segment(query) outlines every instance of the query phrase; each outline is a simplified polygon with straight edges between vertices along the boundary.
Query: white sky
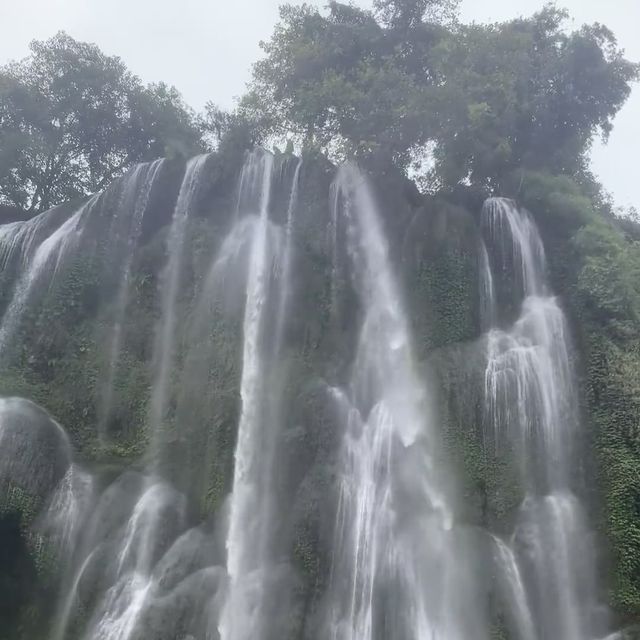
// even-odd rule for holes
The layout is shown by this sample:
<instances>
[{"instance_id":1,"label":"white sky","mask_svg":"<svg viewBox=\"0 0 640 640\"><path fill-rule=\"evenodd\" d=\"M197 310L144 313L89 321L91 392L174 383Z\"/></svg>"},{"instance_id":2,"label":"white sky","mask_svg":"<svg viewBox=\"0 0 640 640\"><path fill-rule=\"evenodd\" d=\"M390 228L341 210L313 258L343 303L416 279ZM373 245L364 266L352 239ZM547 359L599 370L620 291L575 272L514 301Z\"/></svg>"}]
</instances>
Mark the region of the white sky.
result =
<instances>
[{"instance_id":1,"label":"white sky","mask_svg":"<svg viewBox=\"0 0 640 640\"><path fill-rule=\"evenodd\" d=\"M147 82L162 80L177 87L191 106L199 110L209 99L224 107L232 106L234 97L241 95L249 77L251 64L260 56L259 41L268 39L278 16L279 0L0 0L0 63L27 55L30 40L47 38L61 29L78 39L96 42L106 53L120 56L131 70ZM636 87L631 98L617 119L614 131L607 146L598 144L593 153L593 167L607 189L613 193L617 204L625 206L634 205L640 210L640 190L635 187L640 178L636 152L640 145L640 87ZM640 38L637 34L640 23L640 0L559 0L558 5L568 8L577 26L585 22L601 21L612 29L630 59L640 61ZM496 21L533 13L544 4L544 0L462 0L462 16L465 21ZM356 4L369 5L371 0L358 0ZM312 0L315 4L324 5L326 0Z\"/></svg>"}]
</instances>

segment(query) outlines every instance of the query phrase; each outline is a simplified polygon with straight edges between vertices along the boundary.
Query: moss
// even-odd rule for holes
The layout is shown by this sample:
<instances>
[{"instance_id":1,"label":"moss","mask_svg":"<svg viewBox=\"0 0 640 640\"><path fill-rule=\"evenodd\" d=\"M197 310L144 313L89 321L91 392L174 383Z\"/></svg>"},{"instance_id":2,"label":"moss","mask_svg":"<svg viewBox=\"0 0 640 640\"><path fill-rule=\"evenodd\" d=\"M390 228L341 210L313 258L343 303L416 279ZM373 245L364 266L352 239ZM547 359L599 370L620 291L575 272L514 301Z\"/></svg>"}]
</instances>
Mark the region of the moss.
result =
<instances>
[{"instance_id":1,"label":"moss","mask_svg":"<svg viewBox=\"0 0 640 640\"><path fill-rule=\"evenodd\" d=\"M38 587L37 570L25 539L23 518L16 512L0 512L0 563L2 567L0 574L0 619L2 623L0 634L1 640L13 640L17 638L38 637L34 635L30 636L27 631L33 632L38 623L42 621L42 612L34 603L44 604L38 600L42 595L42 589ZM31 601L34 605L30 606Z\"/></svg>"},{"instance_id":2,"label":"moss","mask_svg":"<svg viewBox=\"0 0 640 640\"><path fill-rule=\"evenodd\" d=\"M404 269L407 286L408 307L413 321L417 357L422 360L435 349L448 345L466 342L476 337L478 333L478 283L477 258L478 237L473 218L464 210L436 200L429 208L418 210L406 232L403 248Z\"/></svg>"},{"instance_id":3,"label":"moss","mask_svg":"<svg viewBox=\"0 0 640 640\"><path fill-rule=\"evenodd\" d=\"M459 491L462 501L459 511L459 520L469 525L482 527L499 535L509 531L523 496L519 470L515 466L512 452L497 448L492 435L485 429L484 398L484 352L482 341L463 345L454 345L437 351L430 360L438 385L438 416L442 428L447 460L444 465L453 465L453 476L458 479Z\"/></svg>"},{"instance_id":4,"label":"moss","mask_svg":"<svg viewBox=\"0 0 640 640\"><path fill-rule=\"evenodd\" d=\"M623 618L636 620L640 615L640 388L639 384L640 358L639 345L629 352L624 352L599 332L593 332L590 336L589 350L588 393L594 430L595 448L598 458L600 480L604 496L603 528L611 545L612 577L612 603Z\"/></svg>"},{"instance_id":5,"label":"moss","mask_svg":"<svg viewBox=\"0 0 640 640\"><path fill-rule=\"evenodd\" d=\"M40 502L38 498L26 492L23 488L15 486L9 486L3 493L0 500L0 517L6 517L12 514L19 515L20 525L23 530L27 530L37 514L40 506Z\"/></svg>"}]
</instances>

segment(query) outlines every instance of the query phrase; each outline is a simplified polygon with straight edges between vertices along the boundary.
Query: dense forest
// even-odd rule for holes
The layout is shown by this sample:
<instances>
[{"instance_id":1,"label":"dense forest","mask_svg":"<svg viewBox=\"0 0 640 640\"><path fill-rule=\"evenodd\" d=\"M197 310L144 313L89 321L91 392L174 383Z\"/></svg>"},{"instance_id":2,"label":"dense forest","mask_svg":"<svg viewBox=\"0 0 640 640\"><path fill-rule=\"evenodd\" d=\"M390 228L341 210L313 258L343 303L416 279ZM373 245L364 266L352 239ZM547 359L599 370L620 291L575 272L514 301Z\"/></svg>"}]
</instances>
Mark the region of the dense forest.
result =
<instances>
[{"instance_id":1,"label":"dense forest","mask_svg":"<svg viewBox=\"0 0 640 640\"><path fill-rule=\"evenodd\" d=\"M598 137L606 139L640 72L601 23L568 30L568 14L549 4L530 17L494 24L463 24L457 0L374 0L372 11L333 1L325 8L285 4L244 94L229 112L210 102L201 114L189 107L174 86L142 83L120 60L63 32L32 44L29 57L0 66L0 640L256 640L432 640L592 640L640 638L640 222L637 211L619 209L589 169L590 148Z\"/></svg>"}]
</instances>

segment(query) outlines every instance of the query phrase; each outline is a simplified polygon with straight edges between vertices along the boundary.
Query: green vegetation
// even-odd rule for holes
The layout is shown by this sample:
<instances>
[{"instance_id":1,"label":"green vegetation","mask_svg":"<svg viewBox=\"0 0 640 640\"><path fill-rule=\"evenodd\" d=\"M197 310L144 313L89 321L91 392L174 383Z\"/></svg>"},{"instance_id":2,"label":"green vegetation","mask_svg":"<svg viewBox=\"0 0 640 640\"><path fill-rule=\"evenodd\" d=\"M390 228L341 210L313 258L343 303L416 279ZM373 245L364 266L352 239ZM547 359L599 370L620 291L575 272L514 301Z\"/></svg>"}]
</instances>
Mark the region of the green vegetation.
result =
<instances>
[{"instance_id":1,"label":"green vegetation","mask_svg":"<svg viewBox=\"0 0 640 640\"><path fill-rule=\"evenodd\" d=\"M598 131L608 135L613 118L629 94L631 81L637 77L638 68L624 59L611 32L597 24L569 34L565 30L566 14L549 6L532 17L490 26L451 24L453 3L406 0L377 1L374 13L331 1L326 15L309 6L284 5L280 21L271 40L263 45L267 57L256 64L252 89L240 107L275 135L294 133L304 145L318 145L335 157L353 155L364 160L376 155L381 163L393 162L402 169L430 158L435 162L430 186L456 184L463 180L496 186L505 173L519 166L573 174L584 169L591 140Z\"/></svg>"},{"instance_id":2,"label":"green vegetation","mask_svg":"<svg viewBox=\"0 0 640 640\"><path fill-rule=\"evenodd\" d=\"M32 42L30 57L0 68L0 203L15 205L37 212L78 196L99 191L136 162L174 153L190 155L201 149L200 132L194 115L184 104L176 89L163 84L145 86L128 71L120 59L107 56L94 45L78 42L63 32L49 40Z\"/></svg>"}]
</instances>

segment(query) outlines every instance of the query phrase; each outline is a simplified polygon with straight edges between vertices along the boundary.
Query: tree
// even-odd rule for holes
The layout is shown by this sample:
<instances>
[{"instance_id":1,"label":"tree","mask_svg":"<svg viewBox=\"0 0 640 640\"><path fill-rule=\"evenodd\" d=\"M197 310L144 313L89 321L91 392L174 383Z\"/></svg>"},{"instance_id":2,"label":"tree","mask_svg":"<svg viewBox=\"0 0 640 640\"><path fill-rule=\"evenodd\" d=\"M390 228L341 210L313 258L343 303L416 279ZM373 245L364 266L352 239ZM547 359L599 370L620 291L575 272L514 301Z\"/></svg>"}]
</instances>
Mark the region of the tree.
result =
<instances>
[{"instance_id":1,"label":"tree","mask_svg":"<svg viewBox=\"0 0 640 640\"><path fill-rule=\"evenodd\" d=\"M530 18L489 26L472 25L461 28L443 53L441 75L446 78L434 107L440 115L436 139L436 166L438 175L445 184L467 179L475 183L494 184L507 172L519 167L576 175L585 174L590 143L597 134L607 136L612 127L612 120L630 94L630 83L638 77L638 67L625 60L611 32L600 25L586 26L571 34L564 29L566 13L549 6Z\"/></svg>"},{"instance_id":2,"label":"tree","mask_svg":"<svg viewBox=\"0 0 640 640\"><path fill-rule=\"evenodd\" d=\"M434 23L452 22L456 18L459 4L459 0L374 0L373 6L379 19L386 25L404 30L418 26L426 21Z\"/></svg>"},{"instance_id":3,"label":"tree","mask_svg":"<svg viewBox=\"0 0 640 640\"><path fill-rule=\"evenodd\" d=\"M31 42L31 56L0 68L0 203L20 206L36 213L64 200L97 191L135 162L153 158L173 150L188 154L201 148L200 134L193 113L185 107L177 91L162 84L145 87L126 68L119 58L107 56L94 45L77 41L62 32L47 41Z\"/></svg>"},{"instance_id":4,"label":"tree","mask_svg":"<svg viewBox=\"0 0 640 640\"><path fill-rule=\"evenodd\" d=\"M200 119L200 124L206 144L209 148L224 152L228 148L233 147L245 150L251 148L264 142L268 127L266 122L252 118L253 110L246 96L235 111L227 111L210 102L205 105L205 112Z\"/></svg>"},{"instance_id":5,"label":"tree","mask_svg":"<svg viewBox=\"0 0 640 640\"><path fill-rule=\"evenodd\" d=\"M503 175L522 167L579 175L585 171L587 153L595 134L607 135L638 74L638 67L625 59L610 31L600 25L591 25L569 34L565 29L566 14L550 6L531 17L494 25L459 25L453 21L457 2L445 0L376 0L374 13L331 1L326 15L307 5L282 7L281 20L269 42L261 44L267 56L255 65L253 83L248 101L254 113L271 123L272 136L292 131L305 143L320 146L336 159L349 155L357 157L384 157L404 171L432 156L434 167L429 179L434 187L470 182L487 187L497 184Z\"/></svg>"},{"instance_id":6,"label":"tree","mask_svg":"<svg viewBox=\"0 0 640 640\"><path fill-rule=\"evenodd\" d=\"M429 68L429 52L439 41L444 32L438 25L421 26L421 39L410 53L400 45L406 41L376 21L373 13L332 1L327 17L311 6L284 6L281 10L281 21L269 42L262 44L267 57L255 65L251 92L245 100L255 117L271 124L271 133L277 136L292 133L305 145L315 145L329 149L335 157L353 155L357 157L384 154L400 165L407 164L411 149L429 138L433 122L429 114L430 94L434 79Z\"/></svg>"}]
</instances>

